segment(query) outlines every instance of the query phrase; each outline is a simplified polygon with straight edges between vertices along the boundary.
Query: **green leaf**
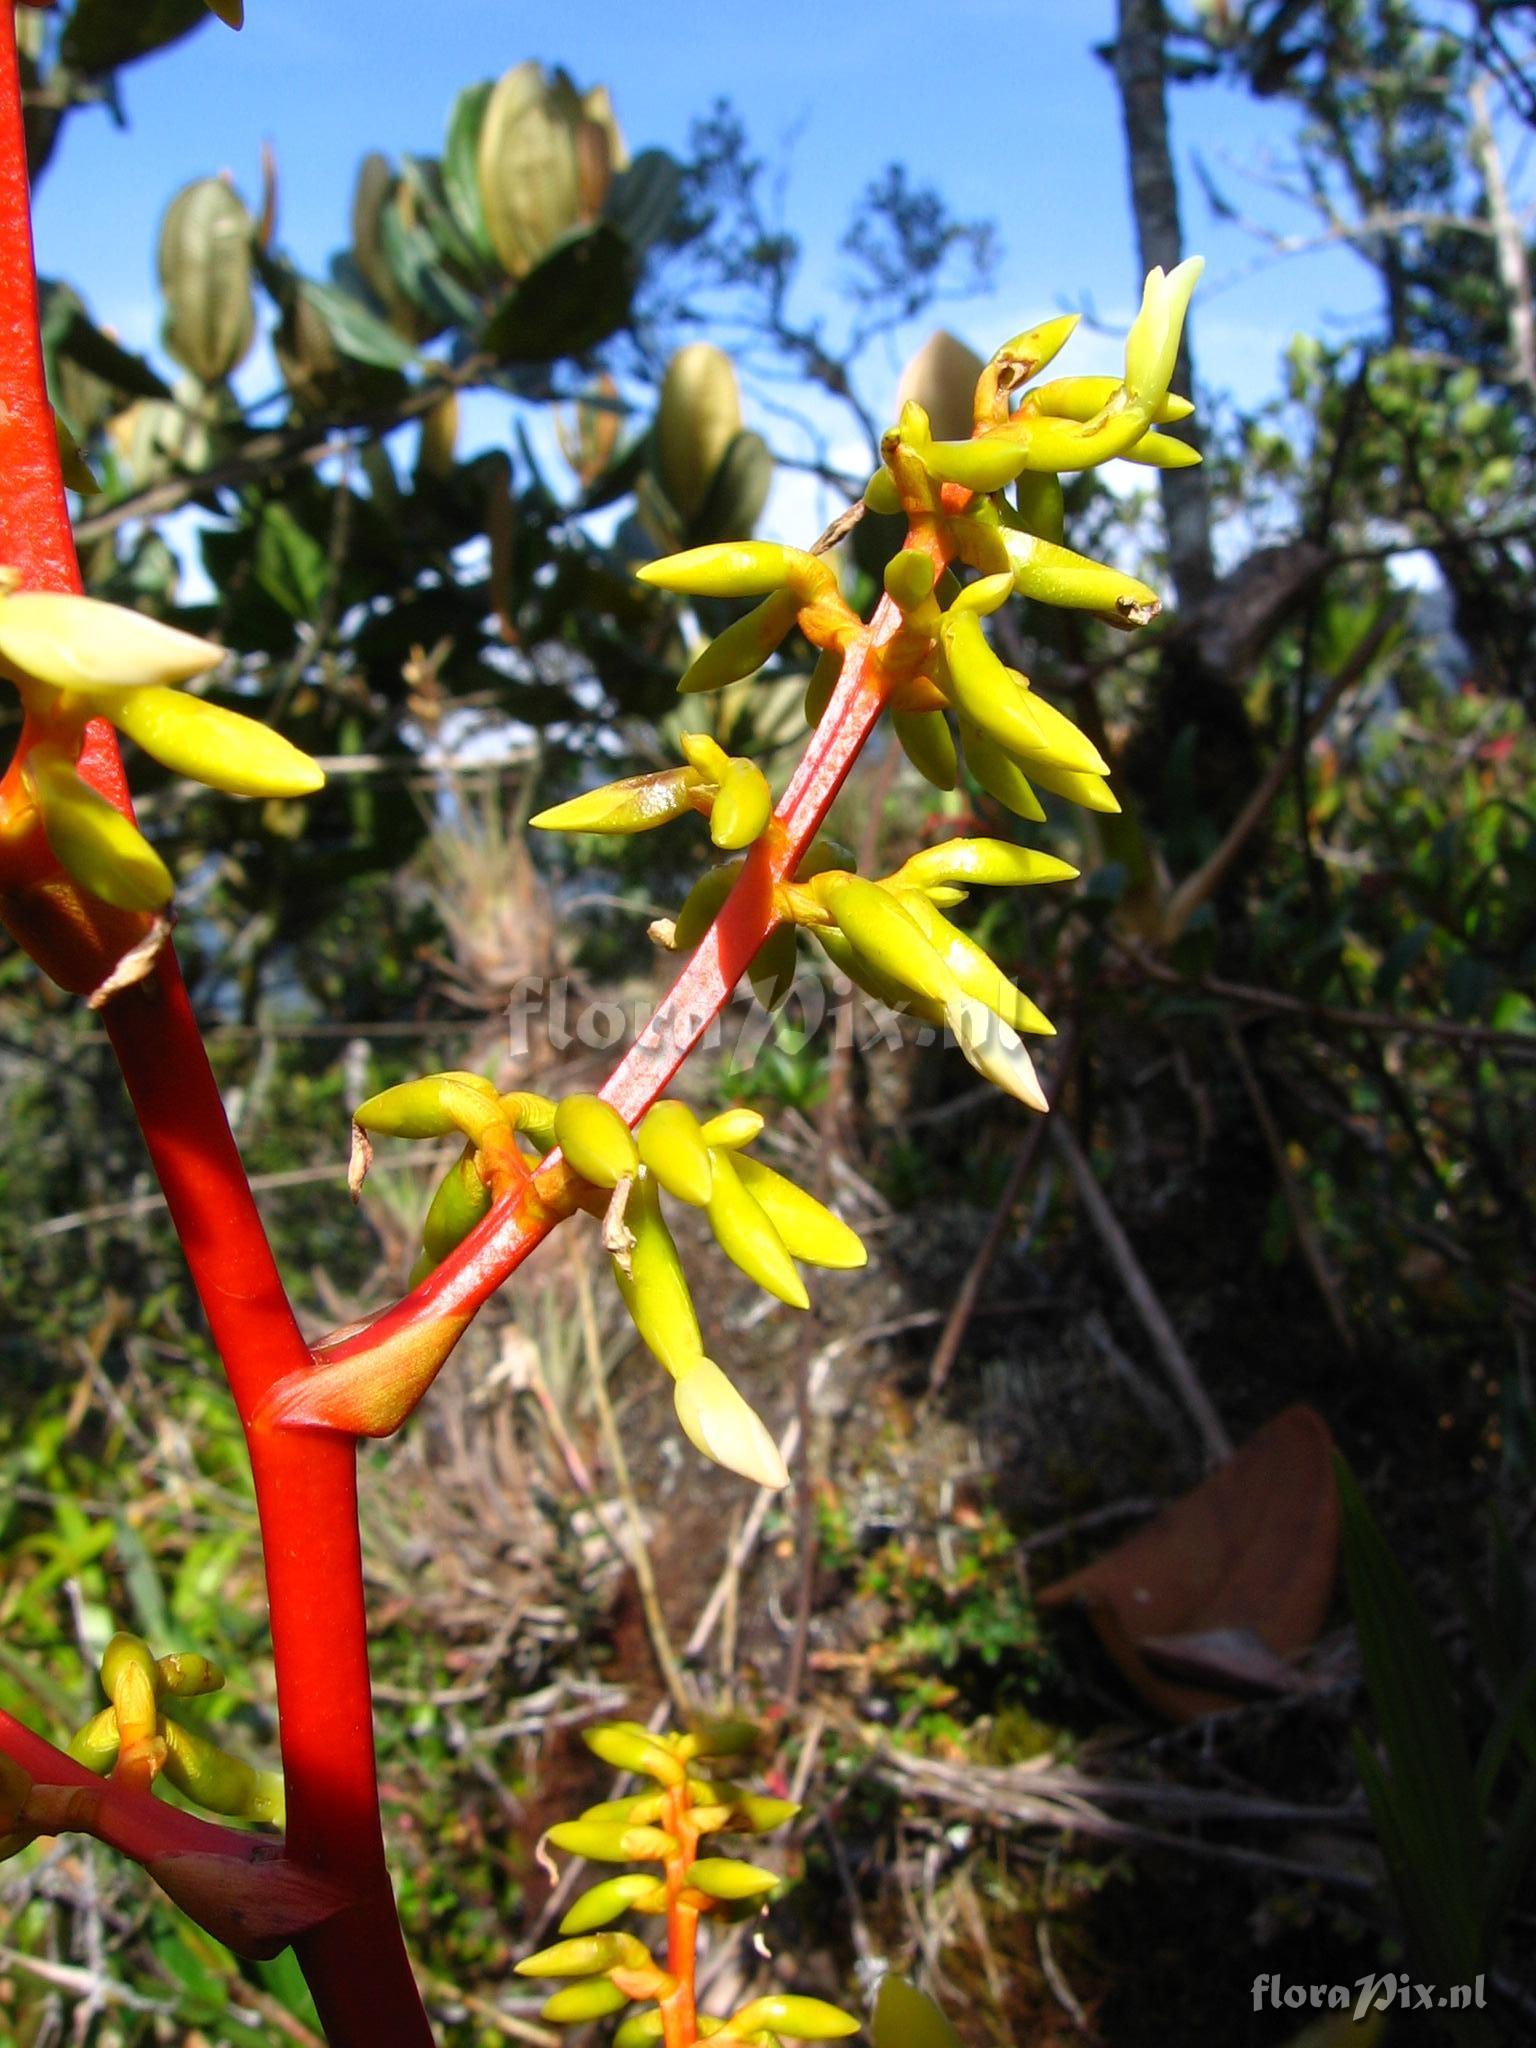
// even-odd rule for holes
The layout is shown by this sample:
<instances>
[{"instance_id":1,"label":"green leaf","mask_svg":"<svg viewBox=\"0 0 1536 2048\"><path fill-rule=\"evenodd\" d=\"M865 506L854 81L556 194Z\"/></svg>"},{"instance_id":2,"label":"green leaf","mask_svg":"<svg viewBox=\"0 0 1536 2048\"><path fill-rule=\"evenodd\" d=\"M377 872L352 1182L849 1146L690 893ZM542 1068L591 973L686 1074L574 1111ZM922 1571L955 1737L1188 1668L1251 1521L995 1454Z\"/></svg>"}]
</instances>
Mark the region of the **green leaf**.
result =
<instances>
[{"instance_id":1,"label":"green leaf","mask_svg":"<svg viewBox=\"0 0 1536 2048\"><path fill-rule=\"evenodd\" d=\"M892 1972L881 1980L871 2026L875 2048L960 2048L959 2036L939 2006L932 1999Z\"/></svg>"},{"instance_id":2,"label":"green leaf","mask_svg":"<svg viewBox=\"0 0 1536 2048\"><path fill-rule=\"evenodd\" d=\"M1450 1672L1415 1594L1388 1546L1347 1465L1336 1454L1335 1469L1341 1504L1344 1562L1366 1684L1385 1752L1386 1770L1363 1773L1379 1826L1388 1815L1383 1840L1411 1938L1430 1969L1452 1981L1467 1981L1480 1968L1485 1868L1470 1755L1457 1710Z\"/></svg>"},{"instance_id":3,"label":"green leaf","mask_svg":"<svg viewBox=\"0 0 1536 2048\"><path fill-rule=\"evenodd\" d=\"M605 220L619 230L635 256L642 256L668 228L677 215L682 181L681 167L664 150L648 149L636 156L625 170L617 174L611 183L603 210Z\"/></svg>"},{"instance_id":4,"label":"green leaf","mask_svg":"<svg viewBox=\"0 0 1536 2048\"><path fill-rule=\"evenodd\" d=\"M1536 1849L1536 1769L1529 1770L1490 1862L1484 1904L1483 1943L1486 1954L1494 1953L1504 1921Z\"/></svg>"},{"instance_id":5,"label":"green leaf","mask_svg":"<svg viewBox=\"0 0 1536 2048\"><path fill-rule=\"evenodd\" d=\"M51 372L58 358L65 358L126 396L168 399L172 392L143 358L127 350L94 324L77 295L66 285L39 280L43 312L41 327L44 350Z\"/></svg>"},{"instance_id":6,"label":"green leaf","mask_svg":"<svg viewBox=\"0 0 1536 2048\"><path fill-rule=\"evenodd\" d=\"M494 84L487 79L460 92L452 108L442 166L442 179L446 200L461 230L487 265L494 261L494 250L485 221L476 170L476 151L486 105Z\"/></svg>"},{"instance_id":7,"label":"green leaf","mask_svg":"<svg viewBox=\"0 0 1536 2048\"><path fill-rule=\"evenodd\" d=\"M489 318L481 344L504 362L548 362L586 352L619 329L628 317L636 276L633 256L625 237L609 223L567 235L521 281Z\"/></svg>"},{"instance_id":8,"label":"green leaf","mask_svg":"<svg viewBox=\"0 0 1536 2048\"><path fill-rule=\"evenodd\" d=\"M86 75L98 75L161 50L209 20L202 0L136 0L129 6L122 0L79 0L65 26L60 41L60 60L69 68Z\"/></svg>"},{"instance_id":9,"label":"green leaf","mask_svg":"<svg viewBox=\"0 0 1536 2048\"><path fill-rule=\"evenodd\" d=\"M403 369L417 360L416 348L353 296L313 280L303 280L299 292L325 324L337 348L356 361L385 369Z\"/></svg>"},{"instance_id":10,"label":"green leaf","mask_svg":"<svg viewBox=\"0 0 1536 2048\"><path fill-rule=\"evenodd\" d=\"M1387 950L1375 975L1373 987L1375 999L1379 1004L1390 1005L1403 978L1417 965L1434 936L1434 926L1427 922L1420 922L1409 931L1399 936Z\"/></svg>"},{"instance_id":11,"label":"green leaf","mask_svg":"<svg viewBox=\"0 0 1536 2048\"><path fill-rule=\"evenodd\" d=\"M306 531L282 503L272 502L264 505L254 541L253 566L257 582L270 598L296 619L309 620L316 615L331 576L325 549Z\"/></svg>"}]
</instances>

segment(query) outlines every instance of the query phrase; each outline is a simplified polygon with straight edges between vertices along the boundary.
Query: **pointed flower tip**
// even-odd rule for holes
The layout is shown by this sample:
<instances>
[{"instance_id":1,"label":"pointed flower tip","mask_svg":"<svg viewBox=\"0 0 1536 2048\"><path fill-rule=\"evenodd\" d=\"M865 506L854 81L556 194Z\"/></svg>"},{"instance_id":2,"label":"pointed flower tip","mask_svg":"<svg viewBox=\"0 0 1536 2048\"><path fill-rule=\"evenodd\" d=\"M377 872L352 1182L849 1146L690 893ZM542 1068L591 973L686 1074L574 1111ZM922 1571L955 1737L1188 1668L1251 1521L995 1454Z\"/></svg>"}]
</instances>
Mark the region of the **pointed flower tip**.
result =
<instances>
[{"instance_id":1,"label":"pointed flower tip","mask_svg":"<svg viewBox=\"0 0 1536 2048\"><path fill-rule=\"evenodd\" d=\"M0 656L17 670L53 688L82 691L183 683L214 668L224 657L225 649L144 615L110 603L64 592L12 591L0 598Z\"/></svg>"},{"instance_id":2,"label":"pointed flower tip","mask_svg":"<svg viewBox=\"0 0 1536 2048\"><path fill-rule=\"evenodd\" d=\"M708 1459L769 1490L780 1490L788 1485L789 1475L778 1447L762 1421L714 1361L701 1357L675 1382L674 1403L679 1422L691 1441Z\"/></svg>"}]
</instances>

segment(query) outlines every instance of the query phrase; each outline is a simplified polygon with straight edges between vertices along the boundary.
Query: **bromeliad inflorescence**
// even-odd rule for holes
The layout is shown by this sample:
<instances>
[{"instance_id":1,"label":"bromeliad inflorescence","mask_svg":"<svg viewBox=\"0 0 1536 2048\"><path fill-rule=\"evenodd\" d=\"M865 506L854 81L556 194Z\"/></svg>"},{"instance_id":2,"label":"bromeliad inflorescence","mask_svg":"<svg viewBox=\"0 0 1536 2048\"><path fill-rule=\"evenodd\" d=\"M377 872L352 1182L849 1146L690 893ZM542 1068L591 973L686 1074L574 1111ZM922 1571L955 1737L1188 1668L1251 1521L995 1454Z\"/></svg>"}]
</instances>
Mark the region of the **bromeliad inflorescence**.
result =
<instances>
[{"instance_id":1,"label":"bromeliad inflorescence","mask_svg":"<svg viewBox=\"0 0 1536 2048\"><path fill-rule=\"evenodd\" d=\"M702 2036L721 2044L773 2044L779 2037L820 2042L856 2033L857 2019L822 2000L787 1993L754 1998L723 2017L697 2012L695 1978L698 1921L703 1917L737 1919L754 1914L780 1881L773 1872L737 1858L699 1854L706 1839L719 1835L759 1835L781 1826L800 1810L793 1802L754 1793L722 1775L756 1738L750 1725L730 1723L682 1735L652 1732L636 1722L601 1724L583 1733L589 1749L611 1766L651 1778L656 1789L600 1804L548 1831L548 1844L600 1863L647 1863L659 1868L611 1877L588 1889L566 1913L559 1928L564 1939L516 1964L521 1975L574 1980L548 1998L540 2017L566 2025L609 2016L639 2003L614 2035L614 2048L688 2048ZM668 1945L664 1965L636 1934L605 1931L626 1912L665 1918Z\"/></svg>"},{"instance_id":2,"label":"bromeliad inflorescence","mask_svg":"<svg viewBox=\"0 0 1536 2048\"><path fill-rule=\"evenodd\" d=\"M771 1434L718 1365L707 1356L679 1253L663 1212L661 1194L703 1212L721 1249L764 1290L795 1309L810 1306L797 1263L844 1270L865 1264L865 1250L854 1232L811 1195L744 1150L763 1130L763 1117L750 1109L734 1108L701 1122L685 1102L665 1098L653 1104L634 1131L597 1095L577 1094L559 1101L528 1093L499 1094L491 1082L473 1073L445 1073L398 1085L362 1103L354 1115L353 1192L359 1190L372 1155L371 1134L421 1139L461 1135L466 1143L431 1198L413 1280L429 1274L505 1194L598 1216L620 1293L644 1342L673 1379L675 1408L686 1434L707 1457L768 1487L782 1487L788 1476ZM534 1189L535 1170L558 1147L567 1170L561 1184Z\"/></svg>"},{"instance_id":3,"label":"bromeliad inflorescence","mask_svg":"<svg viewBox=\"0 0 1536 2048\"><path fill-rule=\"evenodd\" d=\"M885 877L860 877L849 854L821 831L829 806L878 717L890 715L899 744L930 783L953 790L962 764L1002 808L1031 823L1046 817L1036 787L1092 811L1118 811L1098 745L996 653L984 624L1012 595L1089 612L1124 630L1146 625L1160 606L1140 580L1064 546L1062 477L1117 458L1168 468L1199 457L1160 428L1193 410L1168 389L1198 258L1165 273L1153 269L1128 338L1123 376L1034 381L1071 335L1075 319L1051 320L1005 343L976 381L971 439L936 440L923 407L910 402L882 442L883 463L864 494L870 510L904 515L908 534L884 572L884 600L868 623L848 603L826 556L772 543L739 540L692 548L641 569L641 581L684 596L756 601L692 660L679 688L699 696L749 678L798 630L819 654L804 699L813 740L778 802L761 768L699 730L681 735L682 764L588 791L537 815L539 828L627 835L700 814L727 860L707 870L676 915L651 927L661 946L692 956L657 1018L686 1023L692 1042L746 971L766 1006L783 1001L794 981L800 930L867 994L951 1031L969 1062L1006 1092L1041 1112L1048 1103L1023 1040L1054 1027L950 915L975 887L1070 881L1078 871L1057 857L995 838L960 838L922 850ZM726 1254L782 1302L808 1305L796 1261L841 1268L864 1262L858 1238L816 1201L743 1151L762 1119L738 1109L701 1122L682 1101L658 1100L677 1063L658 1028L643 1035L601 1096L503 1095L477 1074L442 1074L387 1090L358 1109L353 1193L368 1163L368 1132L466 1140L430 1204L414 1283L428 1280L504 1200L523 1245L580 1207L599 1217L620 1290L642 1338L671 1375L682 1426L704 1454L770 1487L785 1483L784 1466L770 1433L708 1356L660 1196L702 1209ZM342 1335L326 1387L305 1395L305 1420L327 1420L330 1384L350 1404L368 1353ZM396 1426L463 1325L454 1321L401 1396L363 1404L371 1429ZM453 1295L433 1281L429 1300L439 1315Z\"/></svg>"},{"instance_id":4,"label":"bromeliad inflorescence","mask_svg":"<svg viewBox=\"0 0 1536 2048\"><path fill-rule=\"evenodd\" d=\"M278 1773L251 1766L169 1713L171 1704L222 1690L225 1675L211 1660L195 1652L155 1657L141 1637L121 1631L109 1640L99 1665L100 1683L110 1703L78 1729L67 1747L70 1759L94 1774L147 1793L162 1777L189 1801L210 1813L282 1827L285 1818L284 1783ZM38 1834L58 1831L57 1795L12 1782L13 1811L0 1812L0 1859L17 1852ZM0 1783L0 1807L7 1787ZM78 1815L67 1824L83 1824Z\"/></svg>"}]
</instances>

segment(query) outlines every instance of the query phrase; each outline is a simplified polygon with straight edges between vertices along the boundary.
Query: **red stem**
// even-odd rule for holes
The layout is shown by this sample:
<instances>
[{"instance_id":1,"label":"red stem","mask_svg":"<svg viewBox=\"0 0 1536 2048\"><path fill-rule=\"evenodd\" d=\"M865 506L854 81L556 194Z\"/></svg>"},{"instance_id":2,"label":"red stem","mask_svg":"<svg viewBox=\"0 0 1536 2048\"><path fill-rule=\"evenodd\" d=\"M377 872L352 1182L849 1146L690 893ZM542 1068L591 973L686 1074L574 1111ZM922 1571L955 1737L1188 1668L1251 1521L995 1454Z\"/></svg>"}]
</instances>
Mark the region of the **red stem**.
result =
<instances>
[{"instance_id":1,"label":"red stem","mask_svg":"<svg viewBox=\"0 0 1536 2048\"><path fill-rule=\"evenodd\" d=\"M345 1885L358 1902L295 1943L333 2048L419 2048L431 2042L393 1905L378 1813L353 1443L341 1437L269 1430L253 1418L272 1382L309 1366L309 1355L274 1264L170 945L147 980L106 1006L106 1025L248 1435L265 1555L293 1862ZM0 477L0 563L18 568L28 588L78 591L80 584L41 361L13 11L0 0ZM126 790L112 730L98 721L89 729L81 766L97 787L127 808Z\"/></svg>"}]
</instances>

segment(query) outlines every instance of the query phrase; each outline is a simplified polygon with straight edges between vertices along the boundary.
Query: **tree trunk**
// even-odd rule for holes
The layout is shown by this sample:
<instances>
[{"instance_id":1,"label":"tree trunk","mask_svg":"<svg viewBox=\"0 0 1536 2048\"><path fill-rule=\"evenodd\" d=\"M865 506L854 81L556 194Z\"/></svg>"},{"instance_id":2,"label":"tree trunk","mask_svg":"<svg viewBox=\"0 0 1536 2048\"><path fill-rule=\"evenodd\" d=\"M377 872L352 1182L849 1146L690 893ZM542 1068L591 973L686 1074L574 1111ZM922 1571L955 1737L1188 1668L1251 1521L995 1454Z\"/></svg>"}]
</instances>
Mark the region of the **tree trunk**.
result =
<instances>
[{"instance_id":1,"label":"tree trunk","mask_svg":"<svg viewBox=\"0 0 1536 2048\"><path fill-rule=\"evenodd\" d=\"M1176 179L1169 146L1164 65L1166 22L1162 0L1117 0L1118 38L1106 53L1119 87L1128 154L1132 205L1142 269L1176 266L1183 254ZM1214 581L1208 490L1202 469L1158 472L1158 480L1168 540L1171 577L1179 609L1187 610L1208 595ZM1175 389L1192 394L1193 372L1187 321L1175 373ZM1184 438L1198 441L1198 431L1183 429Z\"/></svg>"}]
</instances>

